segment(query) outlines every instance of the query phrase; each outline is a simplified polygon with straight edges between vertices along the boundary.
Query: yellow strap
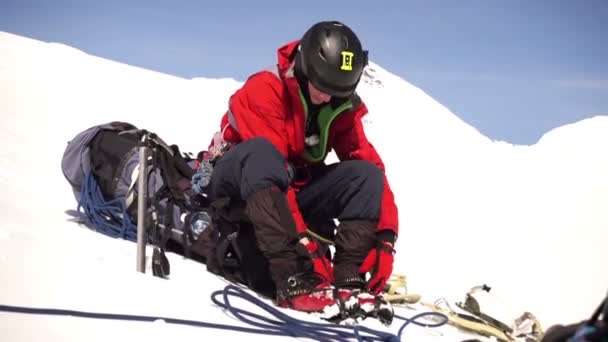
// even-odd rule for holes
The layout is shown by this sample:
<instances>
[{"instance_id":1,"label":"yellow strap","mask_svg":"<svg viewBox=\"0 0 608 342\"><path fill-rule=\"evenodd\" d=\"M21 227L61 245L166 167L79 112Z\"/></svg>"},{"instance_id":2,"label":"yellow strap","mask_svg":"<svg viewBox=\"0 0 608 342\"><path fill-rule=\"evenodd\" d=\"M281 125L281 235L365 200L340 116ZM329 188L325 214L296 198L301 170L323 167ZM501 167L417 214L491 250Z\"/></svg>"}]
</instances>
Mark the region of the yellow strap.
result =
<instances>
[{"instance_id":1,"label":"yellow strap","mask_svg":"<svg viewBox=\"0 0 608 342\"><path fill-rule=\"evenodd\" d=\"M309 229L307 229L307 233L314 237L316 239L320 241L329 245L334 245L334 242L330 240L323 237Z\"/></svg>"},{"instance_id":2,"label":"yellow strap","mask_svg":"<svg viewBox=\"0 0 608 342\"><path fill-rule=\"evenodd\" d=\"M446 315L448 319L448 323L458 328L484 336L490 337L494 337L503 342L509 342L518 341L512 335L488 323L478 321L469 319L458 314L451 309L443 309L437 305L421 302L421 296L417 294L407 294L407 287L406 276L402 274L392 274L387 284L387 289L382 296L393 305L418 303L432 310ZM532 334L537 342L542 339L543 333L540 323L531 313L525 312L518 320L528 319L535 323Z\"/></svg>"},{"instance_id":3,"label":"yellow strap","mask_svg":"<svg viewBox=\"0 0 608 342\"><path fill-rule=\"evenodd\" d=\"M419 294L383 294L382 296L384 299L392 304L414 304L420 301L421 297Z\"/></svg>"},{"instance_id":4,"label":"yellow strap","mask_svg":"<svg viewBox=\"0 0 608 342\"><path fill-rule=\"evenodd\" d=\"M397 294L397 289L402 288L403 289L402 293L407 293L406 277L405 275L397 274L392 274L389 279L390 280L386 283L390 286L386 292L391 295Z\"/></svg>"}]
</instances>

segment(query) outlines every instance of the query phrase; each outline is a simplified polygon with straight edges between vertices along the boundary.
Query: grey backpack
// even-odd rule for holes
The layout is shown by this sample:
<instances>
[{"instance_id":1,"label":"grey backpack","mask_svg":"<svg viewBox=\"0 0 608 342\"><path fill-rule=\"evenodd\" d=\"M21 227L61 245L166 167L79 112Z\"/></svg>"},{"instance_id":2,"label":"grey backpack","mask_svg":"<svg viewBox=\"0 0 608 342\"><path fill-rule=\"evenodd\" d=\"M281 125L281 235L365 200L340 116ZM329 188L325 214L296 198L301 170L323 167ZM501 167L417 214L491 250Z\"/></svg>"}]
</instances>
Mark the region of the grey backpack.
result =
<instances>
[{"instance_id":1,"label":"grey backpack","mask_svg":"<svg viewBox=\"0 0 608 342\"><path fill-rule=\"evenodd\" d=\"M182 154L176 145L169 145L154 134L126 122L111 122L91 127L79 133L69 141L63 155L61 163L63 174L71 186L78 204L77 212L84 215L88 224L97 231L110 236L135 241L137 236L136 230L139 165L139 147L145 144L150 151L147 163L146 229L148 233L148 242L160 248L163 254L165 249L172 249L183 255L204 261L204 250L191 254L192 246L198 238L199 231L193 231L192 226L202 231L211 224L207 211L208 205L205 196L194 193L191 189L191 178L198 164L197 160Z\"/></svg>"}]
</instances>

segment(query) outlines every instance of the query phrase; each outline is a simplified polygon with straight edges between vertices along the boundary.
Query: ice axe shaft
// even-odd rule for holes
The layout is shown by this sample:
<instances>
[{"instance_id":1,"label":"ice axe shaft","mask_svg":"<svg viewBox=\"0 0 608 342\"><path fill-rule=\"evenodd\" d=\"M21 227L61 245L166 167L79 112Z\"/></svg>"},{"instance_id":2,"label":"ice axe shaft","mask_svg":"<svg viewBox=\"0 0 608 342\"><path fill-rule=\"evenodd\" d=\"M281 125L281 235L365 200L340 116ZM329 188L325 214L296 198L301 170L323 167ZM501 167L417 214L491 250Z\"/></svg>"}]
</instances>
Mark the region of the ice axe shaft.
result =
<instances>
[{"instance_id":1,"label":"ice axe shaft","mask_svg":"<svg viewBox=\"0 0 608 342\"><path fill-rule=\"evenodd\" d=\"M146 236L145 225L147 189L147 153L148 147L143 143L139 148L139 164L138 187L138 195L137 224L137 252L136 269L138 272L145 273L146 261Z\"/></svg>"}]
</instances>

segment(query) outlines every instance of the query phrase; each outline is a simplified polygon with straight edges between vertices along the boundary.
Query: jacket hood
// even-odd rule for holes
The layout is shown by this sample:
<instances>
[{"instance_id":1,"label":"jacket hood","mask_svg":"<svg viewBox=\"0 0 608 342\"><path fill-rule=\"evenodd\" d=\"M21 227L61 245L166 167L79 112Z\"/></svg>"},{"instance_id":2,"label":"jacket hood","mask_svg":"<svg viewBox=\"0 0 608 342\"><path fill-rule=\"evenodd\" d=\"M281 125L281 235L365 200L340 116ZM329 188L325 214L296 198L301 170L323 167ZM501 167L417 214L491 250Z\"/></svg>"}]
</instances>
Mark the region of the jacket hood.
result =
<instances>
[{"instance_id":1,"label":"jacket hood","mask_svg":"<svg viewBox=\"0 0 608 342\"><path fill-rule=\"evenodd\" d=\"M278 65L281 75L285 76L285 73L291 66L299 45L300 40L299 39L290 42L284 45L277 50Z\"/></svg>"}]
</instances>

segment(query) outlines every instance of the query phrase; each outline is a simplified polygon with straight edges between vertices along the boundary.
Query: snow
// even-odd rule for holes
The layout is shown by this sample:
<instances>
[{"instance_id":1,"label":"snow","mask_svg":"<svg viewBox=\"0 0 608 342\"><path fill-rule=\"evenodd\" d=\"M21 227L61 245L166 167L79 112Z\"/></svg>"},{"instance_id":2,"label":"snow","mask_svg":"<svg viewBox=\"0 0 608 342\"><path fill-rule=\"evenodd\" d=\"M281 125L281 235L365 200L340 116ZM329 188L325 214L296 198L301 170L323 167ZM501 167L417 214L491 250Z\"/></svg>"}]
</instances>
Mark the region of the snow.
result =
<instances>
[{"instance_id":1,"label":"snow","mask_svg":"<svg viewBox=\"0 0 608 342\"><path fill-rule=\"evenodd\" d=\"M608 274L603 264L608 258L608 116L598 116L549 131L533 146L518 146L488 139L419 89L372 62L358 91L371 110L365 121L366 133L383 157L400 212L400 233L394 271L407 274L411 292L420 293L425 301L432 302L442 297L461 301L469 287L485 283L493 287L495 308L511 319L527 310L537 315L544 327L586 319L607 292ZM182 150L196 152L204 148L216 129L231 93L241 84L231 79L184 79L99 58L62 44L48 43L0 32L0 175L2 223L0 227L0 304L115 313L153 315L243 325L210 302L209 295L227 284L206 271L204 266L171 254L172 277L168 281L135 272L135 244L126 241L108 238L72 221L67 211L76 209L73 195L60 170L61 156L68 140L86 127L115 120L126 121L159 134L166 142L178 144ZM162 322L140 323L0 313L0 332L11 341L78 341L139 340L158 341L180 338L242 338L244 333L170 325ZM464 339L465 335L448 326L433 330L408 326L403 339L420 341ZM397 333L398 323L388 328L366 319L363 324ZM289 314L312 321L319 318L286 310ZM251 335L251 341L280 339ZM415 312L399 308L399 314L410 316Z\"/></svg>"}]
</instances>

